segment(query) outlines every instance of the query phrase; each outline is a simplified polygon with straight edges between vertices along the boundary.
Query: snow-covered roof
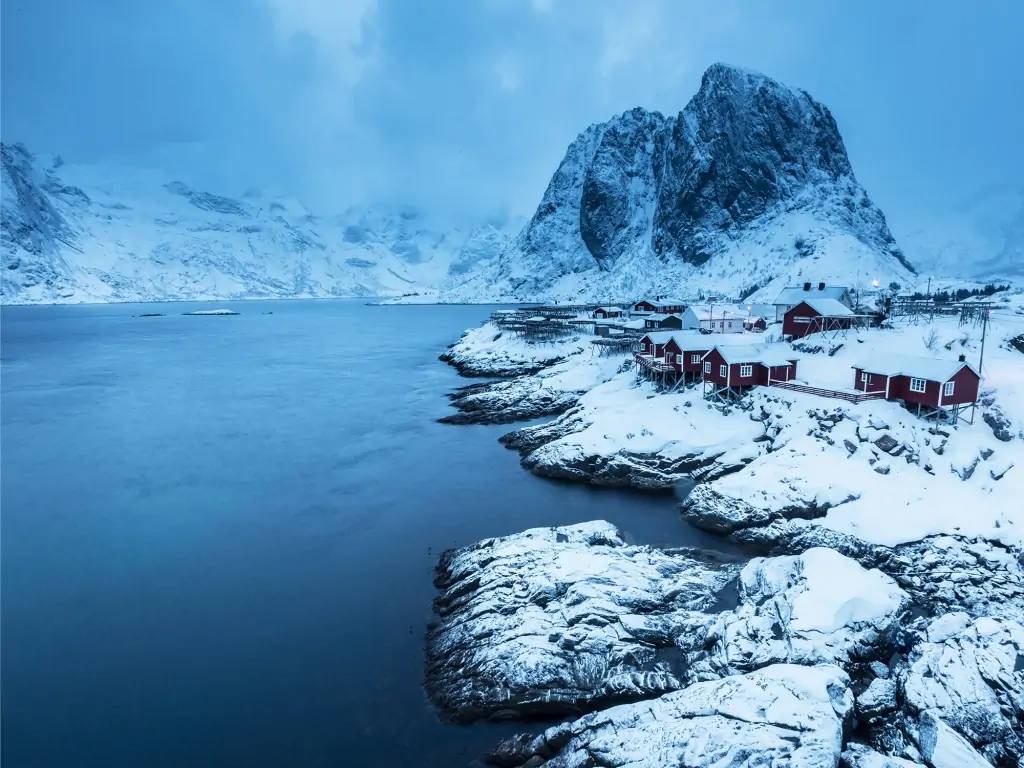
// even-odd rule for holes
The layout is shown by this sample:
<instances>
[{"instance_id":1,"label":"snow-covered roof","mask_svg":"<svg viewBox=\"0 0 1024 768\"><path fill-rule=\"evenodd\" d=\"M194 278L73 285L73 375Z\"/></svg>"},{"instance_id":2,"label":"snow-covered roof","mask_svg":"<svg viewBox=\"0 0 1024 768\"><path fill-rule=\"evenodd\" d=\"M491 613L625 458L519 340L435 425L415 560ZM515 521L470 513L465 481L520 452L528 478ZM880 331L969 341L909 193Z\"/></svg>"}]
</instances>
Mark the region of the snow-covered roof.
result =
<instances>
[{"instance_id":1,"label":"snow-covered roof","mask_svg":"<svg viewBox=\"0 0 1024 768\"><path fill-rule=\"evenodd\" d=\"M738 319L746 320L748 316L747 310L726 305L693 305L688 308L687 312L692 312L701 321L711 320Z\"/></svg>"},{"instance_id":2,"label":"snow-covered roof","mask_svg":"<svg viewBox=\"0 0 1024 768\"><path fill-rule=\"evenodd\" d=\"M818 284L812 284L808 290L804 290L802 286L784 288L775 300L773 304L791 306L811 298L827 298L839 300L848 292L848 288L844 286L834 286L826 285L823 289L819 289Z\"/></svg>"},{"instance_id":3,"label":"snow-covered roof","mask_svg":"<svg viewBox=\"0 0 1024 768\"><path fill-rule=\"evenodd\" d=\"M977 372L971 364L962 361L906 355L882 355L856 363L853 367L871 373L880 373L889 376L911 376L939 382L946 382L964 367L969 367L977 376Z\"/></svg>"},{"instance_id":4,"label":"snow-covered roof","mask_svg":"<svg viewBox=\"0 0 1024 768\"><path fill-rule=\"evenodd\" d=\"M674 337L677 333L676 331L669 330L667 331L653 331L645 334L644 338L648 338L656 344L660 345L666 343Z\"/></svg>"},{"instance_id":5,"label":"snow-covered roof","mask_svg":"<svg viewBox=\"0 0 1024 768\"><path fill-rule=\"evenodd\" d=\"M623 311L620 307L616 306L599 306L594 311L602 310L606 312L621 312Z\"/></svg>"},{"instance_id":6,"label":"snow-covered roof","mask_svg":"<svg viewBox=\"0 0 1024 768\"><path fill-rule=\"evenodd\" d=\"M728 364L741 363L760 363L770 366L786 365L799 357L787 346L779 344L764 344L762 345L716 345L712 351L717 350Z\"/></svg>"},{"instance_id":7,"label":"snow-covered roof","mask_svg":"<svg viewBox=\"0 0 1024 768\"><path fill-rule=\"evenodd\" d=\"M650 313L647 317L648 320L658 321L659 322L663 321L669 317L674 317L679 318L679 315L675 313L671 313L667 314L663 313Z\"/></svg>"},{"instance_id":8,"label":"snow-covered roof","mask_svg":"<svg viewBox=\"0 0 1024 768\"><path fill-rule=\"evenodd\" d=\"M820 315L824 317L851 317L855 315L847 306L837 299L832 298L813 296L815 297L804 298L797 302L798 305L803 302Z\"/></svg>"},{"instance_id":9,"label":"snow-covered roof","mask_svg":"<svg viewBox=\"0 0 1024 768\"><path fill-rule=\"evenodd\" d=\"M737 333L702 333L697 330L673 331L673 334L676 342L683 351L696 350L709 350L716 346L749 346L750 336L745 334Z\"/></svg>"}]
</instances>

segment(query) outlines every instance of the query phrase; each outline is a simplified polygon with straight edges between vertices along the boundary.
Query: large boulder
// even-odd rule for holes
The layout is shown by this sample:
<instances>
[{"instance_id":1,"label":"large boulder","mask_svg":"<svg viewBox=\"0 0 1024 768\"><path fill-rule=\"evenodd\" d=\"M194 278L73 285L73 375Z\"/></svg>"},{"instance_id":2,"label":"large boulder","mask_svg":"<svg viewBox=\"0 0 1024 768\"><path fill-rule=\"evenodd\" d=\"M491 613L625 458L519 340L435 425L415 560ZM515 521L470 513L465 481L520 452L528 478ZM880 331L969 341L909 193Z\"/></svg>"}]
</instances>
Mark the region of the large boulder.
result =
<instances>
[{"instance_id":1,"label":"large boulder","mask_svg":"<svg viewBox=\"0 0 1024 768\"><path fill-rule=\"evenodd\" d=\"M688 651L689 675L699 679L741 673L779 662L807 664L832 663L842 665L886 655L886 649L893 647L900 624L910 599L889 576L879 571L866 569L850 558L828 548L814 548L796 556L754 559L743 568L738 585L738 606L718 614L709 622L696 619L692 631L681 634L681 642Z\"/></svg>"},{"instance_id":2,"label":"large boulder","mask_svg":"<svg viewBox=\"0 0 1024 768\"><path fill-rule=\"evenodd\" d=\"M584 711L613 702L653 696L683 686L684 663L676 641L679 626L688 613L712 608L726 585L735 577L739 566L686 550L668 550L628 545L615 527L603 521L570 526L534 529L502 538L488 539L444 555L438 566L436 608L439 618L428 634L427 690L435 703L454 719L557 714Z\"/></svg>"},{"instance_id":3,"label":"large boulder","mask_svg":"<svg viewBox=\"0 0 1024 768\"><path fill-rule=\"evenodd\" d=\"M695 684L652 700L622 705L547 729L534 739L514 738L502 744L490 758L495 765L537 768L664 768L671 765L692 768L738 768L742 766L786 766L790 768L835 768L842 748L843 728L853 706L845 672L830 666L808 667L777 665L754 673Z\"/></svg>"}]
</instances>

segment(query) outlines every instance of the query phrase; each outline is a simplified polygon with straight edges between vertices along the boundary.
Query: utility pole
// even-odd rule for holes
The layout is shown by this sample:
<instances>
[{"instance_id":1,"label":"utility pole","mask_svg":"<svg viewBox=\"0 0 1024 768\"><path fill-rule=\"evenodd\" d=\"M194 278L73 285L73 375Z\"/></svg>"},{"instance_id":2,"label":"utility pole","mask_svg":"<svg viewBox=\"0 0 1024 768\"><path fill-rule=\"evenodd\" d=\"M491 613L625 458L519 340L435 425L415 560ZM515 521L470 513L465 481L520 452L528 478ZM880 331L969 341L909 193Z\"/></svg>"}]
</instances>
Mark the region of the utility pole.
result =
<instances>
[{"instance_id":1,"label":"utility pole","mask_svg":"<svg viewBox=\"0 0 1024 768\"><path fill-rule=\"evenodd\" d=\"M984 354L986 333L989 314L989 310L986 306L982 311L983 330L981 344L978 372L979 376L983 375L982 370Z\"/></svg>"}]
</instances>

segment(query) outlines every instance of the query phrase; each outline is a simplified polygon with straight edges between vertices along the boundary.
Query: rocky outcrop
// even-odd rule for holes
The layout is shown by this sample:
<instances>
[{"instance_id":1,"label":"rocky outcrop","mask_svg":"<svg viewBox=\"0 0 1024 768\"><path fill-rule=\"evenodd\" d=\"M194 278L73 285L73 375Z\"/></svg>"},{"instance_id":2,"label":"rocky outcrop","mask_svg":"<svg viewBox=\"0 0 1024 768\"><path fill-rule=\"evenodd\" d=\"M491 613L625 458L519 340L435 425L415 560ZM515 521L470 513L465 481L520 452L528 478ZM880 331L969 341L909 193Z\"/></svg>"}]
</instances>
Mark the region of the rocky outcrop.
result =
<instances>
[{"instance_id":1,"label":"rocky outcrop","mask_svg":"<svg viewBox=\"0 0 1024 768\"><path fill-rule=\"evenodd\" d=\"M458 411L440 418L439 422L451 424L499 424L560 414L572 407L583 392L570 392L553 390L544 386L539 387L518 377L514 380L470 385L458 389L449 395L450 402Z\"/></svg>"},{"instance_id":2,"label":"rocky outcrop","mask_svg":"<svg viewBox=\"0 0 1024 768\"><path fill-rule=\"evenodd\" d=\"M561 414L572 407L587 390L613 376L623 365L623 358L595 354L593 350L583 350L572 355L567 361L544 368L533 375L518 376L513 379L469 385L458 389L449 396L457 412L441 418L440 422L457 424L474 423L505 423Z\"/></svg>"},{"instance_id":3,"label":"rocky outcrop","mask_svg":"<svg viewBox=\"0 0 1024 768\"><path fill-rule=\"evenodd\" d=\"M597 486L634 488L640 490L668 490L677 486L709 481L741 468L746 462L723 460L728 452L710 453L703 451L669 457L657 452L647 453L620 451L606 456L544 449L542 445L524 456L521 463L525 468L542 477L586 483Z\"/></svg>"},{"instance_id":4,"label":"rocky outcrop","mask_svg":"<svg viewBox=\"0 0 1024 768\"><path fill-rule=\"evenodd\" d=\"M880 665L880 674L857 698L857 710L861 728L876 749L899 757L922 758L934 766L1017 766L1024 752L1024 627L1017 621L990 617L972 619L965 613L951 613L935 618L916 631L908 652L893 657L888 666Z\"/></svg>"},{"instance_id":5,"label":"rocky outcrop","mask_svg":"<svg viewBox=\"0 0 1024 768\"><path fill-rule=\"evenodd\" d=\"M608 523L597 522L559 528L534 529L512 536L486 540L445 554L438 565L436 583L440 592L435 604L438 620L428 634L427 690L438 707L458 721L484 717L533 716L581 712L611 703L653 696L682 686L683 657L676 643L679 621L687 612L711 609L739 567L689 550L667 550L627 545L618 530Z\"/></svg>"},{"instance_id":6,"label":"rocky outcrop","mask_svg":"<svg viewBox=\"0 0 1024 768\"><path fill-rule=\"evenodd\" d=\"M754 559L743 568L738 583L738 606L707 620L696 616L693 627L680 635L680 643L687 652L688 674L697 679L748 672L775 663L821 664L834 663L846 667L860 660L882 657L894 646L899 626L911 600L887 574L868 569L829 548L814 548L796 556Z\"/></svg>"},{"instance_id":7,"label":"rocky outcrop","mask_svg":"<svg viewBox=\"0 0 1024 768\"><path fill-rule=\"evenodd\" d=\"M699 683L646 702L619 706L547 729L534 739L522 737L505 742L489 757L492 765L527 768L663 768L670 765L694 768L724 768L728 766L776 765L797 768L834 768L842 748L843 728L853 709L846 675L839 668L778 665L751 674Z\"/></svg>"},{"instance_id":8,"label":"rocky outcrop","mask_svg":"<svg viewBox=\"0 0 1024 768\"><path fill-rule=\"evenodd\" d=\"M520 338L505 332L493 322L487 322L480 326L467 330L460 339L438 358L454 367L463 375L471 377L509 377L528 376L561 363L588 350L589 344L578 335L548 342L537 342Z\"/></svg>"}]
</instances>

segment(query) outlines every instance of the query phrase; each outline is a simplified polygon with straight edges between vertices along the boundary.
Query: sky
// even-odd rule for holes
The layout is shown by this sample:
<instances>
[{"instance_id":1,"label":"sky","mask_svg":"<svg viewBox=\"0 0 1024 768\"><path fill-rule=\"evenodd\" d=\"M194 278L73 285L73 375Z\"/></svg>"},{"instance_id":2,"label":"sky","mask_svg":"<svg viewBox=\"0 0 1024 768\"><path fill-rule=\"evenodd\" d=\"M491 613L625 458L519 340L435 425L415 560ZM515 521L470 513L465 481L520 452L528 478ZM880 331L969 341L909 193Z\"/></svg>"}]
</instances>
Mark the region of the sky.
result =
<instances>
[{"instance_id":1,"label":"sky","mask_svg":"<svg viewBox=\"0 0 1024 768\"><path fill-rule=\"evenodd\" d=\"M60 153L67 162L144 166L215 192L232 195L252 187L296 197L316 211L340 210L349 205L411 205L442 216L496 218L531 214L568 144L587 126L638 105L668 114L679 112L697 89L704 68L718 60L759 70L824 102L836 116L856 173L896 229L1000 188L1021 186L1024 175L1024 69L1018 57L1024 30L1024 2L745 2L510 0L53 0L3 0L0 135L40 153Z\"/></svg>"}]
</instances>

